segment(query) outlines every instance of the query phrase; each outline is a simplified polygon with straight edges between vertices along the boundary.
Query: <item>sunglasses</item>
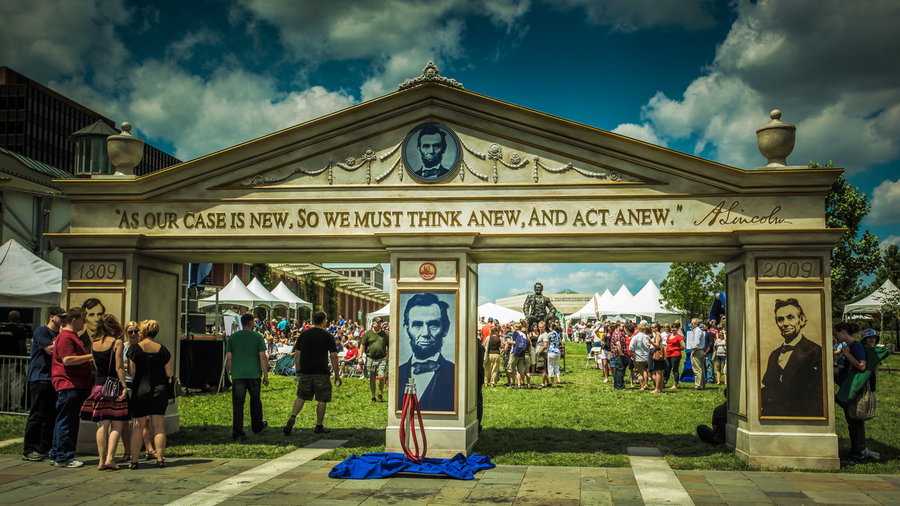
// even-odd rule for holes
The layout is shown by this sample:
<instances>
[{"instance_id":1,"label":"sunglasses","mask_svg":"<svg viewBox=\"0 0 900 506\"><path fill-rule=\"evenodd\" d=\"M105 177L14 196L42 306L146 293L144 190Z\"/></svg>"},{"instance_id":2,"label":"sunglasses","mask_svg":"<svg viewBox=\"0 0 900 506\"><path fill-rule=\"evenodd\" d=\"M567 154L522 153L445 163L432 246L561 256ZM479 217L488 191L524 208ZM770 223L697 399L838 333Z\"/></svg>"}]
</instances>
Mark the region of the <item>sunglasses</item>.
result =
<instances>
[{"instance_id":1,"label":"sunglasses","mask_svg":"<svg viewBox=\"0 0 900 506\"><path fill-rule=\"evenodd\" d=\"M127 334L139 334L139 331L137 330L126 330Z\"/></svg>"}]
</instances>

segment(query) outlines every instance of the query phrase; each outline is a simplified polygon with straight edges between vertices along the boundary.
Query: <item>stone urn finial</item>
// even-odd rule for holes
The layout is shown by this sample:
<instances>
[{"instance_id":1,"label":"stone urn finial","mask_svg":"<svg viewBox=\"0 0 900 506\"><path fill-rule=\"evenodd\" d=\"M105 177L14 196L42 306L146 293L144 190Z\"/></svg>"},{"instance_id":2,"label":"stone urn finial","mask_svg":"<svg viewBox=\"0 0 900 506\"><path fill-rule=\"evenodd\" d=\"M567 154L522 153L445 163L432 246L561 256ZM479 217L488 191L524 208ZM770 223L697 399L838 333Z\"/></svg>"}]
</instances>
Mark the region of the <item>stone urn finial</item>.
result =
<instances>
[{"instance_id":1,"label":"stone urn finial","mask_svg":"<svg viewBox=\"0 0 900 506\"><path fill-rule=\"evenodd\" d=\"M793 150L795 143L796 125L785 123L780 120L782 114L780 110L776 109L771 111L770 116L772 121L756 130L759 151L768 161L767 167L782 167L787 165L787 157Z\"/></svg>"},{"instance_id":2,"label":"stone urn finial","mask_svg":"<svg viewBox=\"0 0 900 506\"><path fill-rule=\"evenodd\" d=\"M117 174L130 176L134 175L134 169L142 160L145 141L134 136L130 132L133 126L126 121L121 124L122 131L118 134L111 135L107 137L107 149L110 162L116 167Z\"/></svg>"}]
</instances>

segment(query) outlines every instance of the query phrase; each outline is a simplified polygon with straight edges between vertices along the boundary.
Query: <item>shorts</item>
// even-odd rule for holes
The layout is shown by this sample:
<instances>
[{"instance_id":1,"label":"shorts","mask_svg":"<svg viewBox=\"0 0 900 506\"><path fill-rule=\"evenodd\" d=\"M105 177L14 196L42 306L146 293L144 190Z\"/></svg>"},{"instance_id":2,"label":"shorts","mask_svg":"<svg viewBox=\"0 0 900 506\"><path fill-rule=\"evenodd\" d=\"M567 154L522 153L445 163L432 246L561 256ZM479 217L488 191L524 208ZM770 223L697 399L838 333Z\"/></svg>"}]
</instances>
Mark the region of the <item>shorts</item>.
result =
<instances>
[{"instance_id":1,"label":"shorts","mask_svg":"<svg viewBox=\"0 0 900 506\"><path fill-rule=\"evenodd\" d=\"M536 355L535 370L538 372L542 372L546 369L547 365L547 358L544 353L540 353Z\"/></svg>"},{"instance_id":2,"label":"shorts","mask_svg":"<svg viewBox=\"0 0 900 506\"><path fill-rule=\"evenodd\" d=\"M526 372L527 364L527 360L526 356L511 356L509 365L508 372L513 373L523 374Z\"/></svg>"},{"instance_id":3,"label":"shorts","mask_svg":"<svg viewBox=\"0 0 900 506\"><path fill-rule=\"evenodd\" d=\"M320 402L330 402L332 398L332 386L329 374L301 374L297 376L298 380L297 397L306 401L310 401L314 399Z\"/></svg>"},{"instance_id":4,"label":"shorts","mask_svg":"<svg viewBox=\"0 0 900 506\"><path fill-rule=\"evenodd\" d=\"M603 349L600 350L599 357L600 359L604 359L609 360L610 351Z\"/></svg>"},{"instance_id":5,"label":"shorts","mask_svg":"<svg viewBox=\"0 0 900 506\"><path fill-rule=\"evenodd\" d=\"M720 362L724 363L726 360L727 356L718 356L718 355L714 357L716 362Z\"/></svg>"},{"instance_id":6,"label":"shorts","mask_svg":"<svg viewBox=\"0 0 900 506\"><path fill-rule=\"evenodd\" d=\"M378 378L386 376L388 363L386 359L379 359L367 358L366 365L366 378Z\"/></svg>"},{"instance_id":7,"label":"shorts","mask_svg":"<svg viewBox=\"0 0 900 506\"><path fill-rule=\"evenodd\" d=\"M634 369L635 373L642 373L648 370L648 362L644 361L635 361L634 364Z\"/></svg>"}]
</instances>

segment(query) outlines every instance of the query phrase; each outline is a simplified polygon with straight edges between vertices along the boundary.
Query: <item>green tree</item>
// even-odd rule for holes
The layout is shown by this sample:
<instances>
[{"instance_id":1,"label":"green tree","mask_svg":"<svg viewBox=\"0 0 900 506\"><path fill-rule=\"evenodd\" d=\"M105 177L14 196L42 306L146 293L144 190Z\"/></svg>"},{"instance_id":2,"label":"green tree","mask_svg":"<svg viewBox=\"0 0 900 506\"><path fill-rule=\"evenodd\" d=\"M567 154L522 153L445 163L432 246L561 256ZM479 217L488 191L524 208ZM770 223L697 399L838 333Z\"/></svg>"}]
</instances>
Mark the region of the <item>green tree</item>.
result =
<instances>
[{"instance_id":1,"label":"green tree","mask_svg":"<svg viewBox=\"0 0 900 506\"><path fill-rule=\"evenodd\" d=\"M678 312L686 319L697 317L705 320L711 303L713 293L724 289L724 274L722 269L718 272L714 271L716 263L696 262L675 262L670 265L666 277L660 284L660 291L664 305Z\"/></svg>"},{"instance_id":2,"label":"green tree","mask_svg":"<svg viewBox=\"0 0 900 506\"><path fill-rule=\"evenodd\" d=\"M847 228L831 252L832 317L840 317L846 304L859 297L864 290L860 277L874 273L879 265L878 237L868 231L861 232L860 228L861 222L871 209L867 195L851 184L841 175L834 182L826 195L826 228ZM822 164L810 161L809 168L829 168L833 166L833 162Z\"/></svg>"},{"instance_id":3,"label":"green tree","mask_svg":"<svg viewBox=\"0 0 900 506\"><path fill-rule=\"evenodd\" d=\"M881 286L885 280L891 280L896 286L900 280L900 247L896 244L891 244L882 250L880 256L881 260L875 274L875 279L871 285L869 291L873 291Z\"/></svg>"}]
</instances>

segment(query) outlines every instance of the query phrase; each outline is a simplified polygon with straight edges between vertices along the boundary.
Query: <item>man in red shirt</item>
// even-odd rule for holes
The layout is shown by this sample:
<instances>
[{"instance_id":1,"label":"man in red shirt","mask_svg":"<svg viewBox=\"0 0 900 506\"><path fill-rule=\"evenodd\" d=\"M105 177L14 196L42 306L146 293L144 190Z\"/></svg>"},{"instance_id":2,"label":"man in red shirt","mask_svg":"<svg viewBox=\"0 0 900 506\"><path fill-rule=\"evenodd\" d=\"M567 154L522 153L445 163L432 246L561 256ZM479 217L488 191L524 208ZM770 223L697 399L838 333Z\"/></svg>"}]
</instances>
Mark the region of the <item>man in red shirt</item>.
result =
<instances>
[{"instance_id":1,"label":"man in red shirt","mask_svg":"<svg viewBox=\"0 0 900 506\"><path fill-rule=\"evenodd\" d=\"M57 394L56 408L57 414L50 457L52 465L60 467L73 468L81 467L84 463L74 459L79 427L79 412L93 385L92 358L90 349L86 349L78 336L85 326L86 320L86 312L81 306L68 309L63 328L55 339L51 364L52 384Z\"/></svg>"}]
</instances>

